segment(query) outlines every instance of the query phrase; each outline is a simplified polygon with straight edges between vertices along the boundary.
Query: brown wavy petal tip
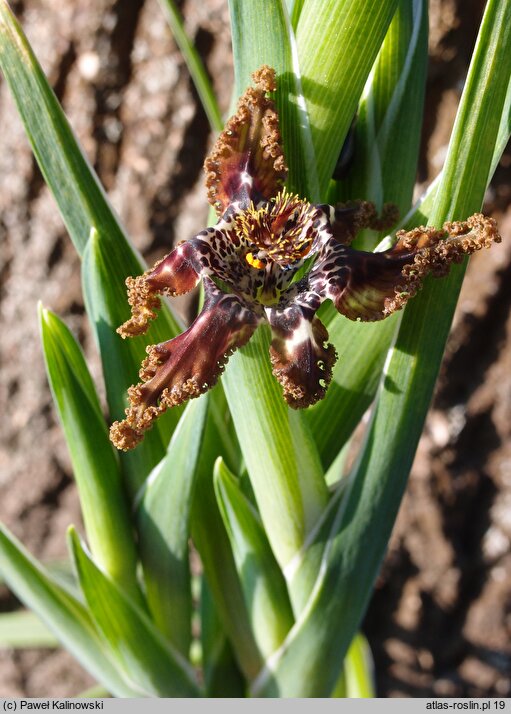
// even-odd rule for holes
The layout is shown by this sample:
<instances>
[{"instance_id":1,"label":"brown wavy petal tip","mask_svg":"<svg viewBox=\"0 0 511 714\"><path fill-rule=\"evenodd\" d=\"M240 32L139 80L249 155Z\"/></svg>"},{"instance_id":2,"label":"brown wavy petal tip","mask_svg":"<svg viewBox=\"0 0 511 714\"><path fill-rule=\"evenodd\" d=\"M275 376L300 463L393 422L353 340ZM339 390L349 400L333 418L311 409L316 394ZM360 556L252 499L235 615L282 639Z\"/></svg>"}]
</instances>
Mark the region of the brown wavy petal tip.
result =
<instances>
[{"instance_id":1,"label":"brown wavy petal tip","mask_svg":"<svg viewBox=\"0 0 511 714\"><path fill-rule=\"evenodd\" d=\"M166 342L146 348L147 356L142 363L139 375L142 382L128 389L129 406L124 421L113 424L110 434L111 440L118 449L129 450L139 443L145 431L151 427L157 417L169 408L179 405L206 392L215 385L233 351L247 342L257 327L258 319L236 296L222 293L209 278L205 278L206 296L204 309L187 331Z\"/></svg>"},{"instance_id":2,"label":"brown wavy petal tip","mask_svg":"<svg viewBox=\"0 0 511 714\"><path fill-rule=\"evenodd\" d=\"M196 249L197 240L190 240L180 245L141 276L127 278L126 283L128 290L128 301L132 310L132 317L116 330L124 338L145 333L148 327L149 321L156 317L156 311L160 306L158 295L166 295L170 297L187 293L197 285L202 267Z\"/></svg>"},{"instance_id":3,"label":"brown wavy petal tip","mask_svg":"<svg viewBox=\"0 0 511 714\"><path fill-rule=\"evenodd\" d=\"M130 425L127 420L121 422L117 421L112 424L110 428L110 439L116 448L123 451L128 451L136 447L140 443L143 438L143 433Z\"/></svg>"},{"instance_id":4,"label":"brown wavy petal tip","mask_svg":"<svg viewBox=\"0 0 511 714\"><path fill-rule=\"evenodd\" d=\"M126 285L128 289L128 301L132 311L132 317L116 330L124 338L139 335L145 333L147 329L149 321L156 317L156 311L160 306L160 301L157 295L158 291L150 287L146 279L146 274L134 278L130 277L126 279Z\"/></svg>"},{"instance_id":5,"label":"brown wavy petal tip","mask_svg":"<svg viewBox=\"0 0 511 714\"><path fill-rule=\"evenodd\" d=\"M142 440L146 431L151 428L155 420L169 408L179 405L192 398L197 397L206 391L206 386L201 387L193 377L170 389L166 387L156 396L151 389L146 389L144 384L133 385L128 389L129 407L126 411L126 417L122 422L117 421L113 423L110 429L110 441L120 450L127 451L136 447ZM158 401L157 405L148 404L149 400L156 397ZM153 346L147 350L154 350Z\"/></svg>"},{"instance_id":6,"label":"brown wavy petal tip","mask_svg":"<svg viewBox=\"0 0 511 714\"><path fill-rule=\"evenodd\" d=\"M373 321L382 319L404 306L419 290L426 275L430 274L439 277L447 274L452 263L460 263L464 256L500 240L495 221L480 214L476 214L465 221L447 223L439 230L429 227L419 227L407 232L401 231L397 233L397 241L391 249L374 253L354 250L334 239L326 242L309 276L310 287L324 297L331 299L340 313L353 320ZM362 204L362 209L365 213L364 221L371 216L371 204Z\"/></svg>"},{"instance_id":7,"label":"brown wavy petal tip","mask_svg":"<svg viewBox=\"0 0 511 714\"><path fill-rule=\"evenodd\" d=\"M439 230L427 227L419 227L408 232L402 231L397 233L398 241L388 253L414 252L413 261L403 267L401 274L404 279L403 284L395 286L395 295L385 300L384 311L385 316L403 307L410 298L414 296L422 286L423 278L429 274L439 277L447 275L451 265L462 262L463 258L483 248L490 248L493 243L499 243L501 239L495 220L478 213L470 217L466 221L448 222Z\"/></svg>"},{"instance_id":8,"label":"brown wavy petal tip","mask_svg":"<svg viewBox=\"0 0 511 714\"><path fill-rule=\"evenodd\" d=\"M215 208L217 215L221 215L235 199L247 205L253 200L256 204L261 197L269 199L277 194L286 179L287 173L279 128L279 122L274 102L265 95L276 90L275 70L265 64L252 75L256 86L248 88L240 98L236 113L227 123L225 130L221 133L204 164L209 201Z\"/></svg>"}]
</instances>

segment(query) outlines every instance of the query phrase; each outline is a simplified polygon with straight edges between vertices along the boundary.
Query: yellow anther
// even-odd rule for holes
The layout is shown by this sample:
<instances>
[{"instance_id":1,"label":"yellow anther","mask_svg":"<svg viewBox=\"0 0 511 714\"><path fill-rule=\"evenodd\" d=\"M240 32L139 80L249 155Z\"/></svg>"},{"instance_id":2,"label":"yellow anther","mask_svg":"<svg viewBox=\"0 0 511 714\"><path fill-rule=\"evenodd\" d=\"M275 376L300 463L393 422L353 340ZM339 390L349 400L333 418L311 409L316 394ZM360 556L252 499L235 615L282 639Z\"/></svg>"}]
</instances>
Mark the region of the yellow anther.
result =
<instances>
[{"instance_id":1,"label":"yellow anther","mask_svg":"<svg viewBox=\"0 0 511 714\"><path fill-rule=\"evenodd\" d=\"M265 263L254 256L253 253L250 252L246 254L245 258L248 264L257 269L262 269L265 267Z\"/></svg>"}]
</instances>

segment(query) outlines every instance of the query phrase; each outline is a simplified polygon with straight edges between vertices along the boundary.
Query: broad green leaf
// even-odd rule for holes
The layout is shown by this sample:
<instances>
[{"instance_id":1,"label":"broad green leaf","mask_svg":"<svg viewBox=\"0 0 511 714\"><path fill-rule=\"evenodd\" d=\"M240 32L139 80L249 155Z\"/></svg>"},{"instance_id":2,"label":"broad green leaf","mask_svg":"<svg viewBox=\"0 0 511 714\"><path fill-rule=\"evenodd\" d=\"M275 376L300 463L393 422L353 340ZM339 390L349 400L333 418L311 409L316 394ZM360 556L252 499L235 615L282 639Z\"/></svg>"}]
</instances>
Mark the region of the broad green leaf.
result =
<instances>
[{"instance_id":1,"label":"broad green leaf","mask_svg":"<svg viewBox=\"0 0 511 714\"><path fill-rule=\"evenodd\" d=\"M369 644L367 640L362 633L358 633L351 644L346 657L344 665L347 694L348 698L373 698L376 696L375 687L375 680L374 663Z\"/></svg>"},{"instance_id":2,"label":"broad green leaf","mask_svg":"<svg viewBox=\"0 0 511 714\"><path fill-rule=\"evenodd\" d=\"M324 583L332 571L331 552L345 506L348 493L345 478L339 487L335 488L332 497L302 550L290 564L287 569L308 571L312 562L316 579L309 598L280 648L274 652L250 687L250 694L254 697L330 697L337 683L342 667L344 655L332 661L333 653L329 651L324 655L318 654L322 647L331 645L343 620L343 615L336 610L337 620L331 614L336 604L336 593L330 589L330 600L322 603L324 610L324 619L321 626L316 622L316 630L308 626L310 618L317 613L317 598L324 593ZM307 637L302 633L307 627ZM320 563L319 572L317 566L318 559Z\"/></svg>"},{"instance_id":3,"label":"broad green leaf","mask_svg":"<svg viewBox=\"0 0 511 714\"><path fill-rule=\"evenodd\" d=\"M398 0L304 0L296 35L299 62L302 75L302 84L310 121L313 142L317 162L320 196L324 198L345 138L354 116L365 84L398 4Z\"/></svg>"},{"instance_id":4,"label":"broad green leaf","mask_svg":"<svg viewBox=\"0 0 511 714\"><path fill-rule=\"evenodd\" d=\"M136 551L127 500L120 475L118 459L109 440L106 425L102 415L96 391L80 348L69 330L57 316L40 306L39 311L40 328L48 377L54 400L64 431L80 496L80 501L86 530L91 549L98 562L113 579L135 597L140 597L136 576Z\"/></svg>"},{"instance_id":5,"label":"broad green leaf","mask_svg":"<svg viewBox=\"0 0 511 714\"><path fill-rule=\"evenodd\" d=\"M511 72L511 3L507 0L489 0L485 12L454 127L431 218L433 225L448 219L464 218L467 213L481 207L490 169L494 161L496 142L502 139L501 133L506 124L509 130L509 91Z\"/></svg>"},{"instance_id":6,"label":"broad green leaf","mask_svg":"<svg viewBox=\"0 0 511 714\"><path fill-rule=\"evenodd\" d=\"M144 612L140 609L104 574L99 570L84 549L74 531L69 529L69 544L76 568L79 581L89 609L104 640L104 647L108 648L119 670L123 672L126 678L147 696L168 697L196 697L199 693L190 664L171 646L167 643Z\"/></svg>"},{"instance_id":7,"label":"broad green leaf","mask_svg":"<svg viewBox=\"0 0 511 714\"><path fill-rule=\"evenodd\" d=\"M129 685L118 672L105 654L100 637L92 620L85 607L50 577L42 567L4 527L0 524L0 573L9 587L28 609L37 614L69 652L100 682L115 695L121 697L140 697L140 690Z\"/></svg>"},{"instance_id":8,"label":"broad green leaf","mask_svg":"<svg viewBox=\"0 0 511 714\"><path fill-rule=\"evenodd\" d=\"M49 648L57 648L60 644L58 639L44 623L34 612L26 610L13 611L0 614L0 648L12 648L16 649L40 647Z\"/></svg>"},{"instance_id":9,"label":"broad green leaf","mask_svg":"<svg viewBox=\"0 0 511 714\"><path fill-rule=\"evenodd\" d=\"M360 198L373 201L380 211L385 202L391 202L398 206L401 217L409 210L413 194L420 145L428 53L428 10L426 0L400 0L396 11L375 64L369 77L359 108L355 131L355 143L353 164L345 181L340 181L330 195L330 202ZM355 247L367 250L373 250L379 239L375 232L364 231L355 242Z\"/></svg>"},{"instance_id":10,"label":"broad green leaf","mask_svg":"<svg viewBox=\"0 0 511 714\"><path fill-rule=\"evenodd\" d=\"M140 554L143 567L148 602L155 624L181 654L188 656L191 640L192 601L190 583L189 548L189 523L192 497L199 454L207 412L208 394L188 404L174 433L166 455L149 476L139 497L136 518Z\"/></svg>"},{"instance_id":11,"label":"broad green leaf","mask_svg":"<svg viewBox=\"0 0 511 714\"><path fill-rule=\"evenodd\" d=\"M503 152L508 144L511 137L511 79L508 84L501 115L497 137L495 142L493 154L488 173L487 184L490 183L502 157ZM405 228L415 227L426 222L433 213L433 208L437 199L437 193L440 183L443 179L443 170L435 179L421 198L405 218L403 224Z\"/></svg>"},{"instance_id":12,"label":"broad green leaf","mask_svg":"<svg viewBox=\"0 0 511 714\"><path fill-rule=\"evenodd\" d=\"M268 351L267 332L259 329L248 345L233 356L223 378L227 399L266 533L280 567L284 569L302 547L307 535L319 518L328 500L328 493L315 445L300 413L287 407L280 389L271 373ZM305 593L290 593L294 604L303 599Z\"/></svg>"},{"instance_id":13,"label":"broad green leaf","mask_svg":"<svg viewBox=\"0 0 511 714\"><path fill-rule=\"evenodd\" d=\"M165 308L161 309L158 319L154 320L146 335L123 340L115 329L128 318L130 313L124 282L126 277L140 273L140 267L132 252L124 250L121 244L108 244L94 228L83 256L82 271L82 282L86 308L101 356L111 420L122 419L127 401L127 388L138 381L138 373L142 361L146 355L145 349L148 344L155 344L174 337L181 329ZM127 475L130 494L134 495L150 472L165 455L167 444L182 412L182 408L175 408L160 417L152 430L147 433L142 443L134 450L120 456L122 465Z\"/></svg>"},{"instance_id":14,"label":"broad green leaf","mask_svg":"<svg viewBox=\"0 0 511 714\"><path fill-rule=\"evenodd\" d=\"M160 0L160 4L167 19L175 40L184 58L205 112L213 131L221 131L223 127L223 121L214 92L205 67L196 48L186 33L182 16L174 0Z\"/></svg>"},{"instance_id":15,"label":"broad green leaf","mask_svg":"<svg viewBox=\"0 0 511 714\"><path fill-rule=\"evenodd\" d=\"M319 580L304 617L293 629L272 669L261 678L259 691L264 694L293 692L293 696L324 696L332 689L338 667L361 620L391 532L430 400L463 273L462 265L443 280L430 282L406 308L395 346L390 353L373 417L361 455L353 471L324 555L323 577ZM478 209L483 199L489 170L493 159L511 74L511 2L500 0L491 0L487 5L448 152L433 218L435 223L451 217L464 216ZM300 681L309 683L295 689Z\"/></svg>"},{"instance_id":16,"label":"broad green leaf","mask_svg":"<svg viewBox=\"0 0 511 714\"><path fill-rule=\"evenodd\" d=\"M126 245L126 239L123 231L92 168L79 145L67 120L23 32L10 10L6 0L0 0L0 66L12 93L36 158L46 181L53 194L73 242L78 252L82 254L88 239L91 226L96 226L108 243Z\"/></svg>"},{"instance_id":17,"label":"broad green leaf","mask_svg":"<svg viewBox=\"0 0 511 714\"><path fill-rule=\"evenodd\" d=\"M489 168L487 184L490 183L511 137L511 80L508 85L497 136L495 143L492 160ZM442 172L440 172L417 203L403 219L403 226L408 229L425 223L432 214L434 204L436 200L438 187L442 178Z\"/></svg>"},{"instance_id":18,"label":"broad green leaf","mask_svg":"<svg viewBox=\"0 0 511 714\"><path fill-rule=\"evenodd\" d=\"M260 517L241 491L235 478L220 458L215 465L215 491L226 530L229 536L254 635L262 655L266 658L279 647L294 622L293 614L286 587L286 583L269 545Z\"/></svg>"},{"instance_id":19,"label":"broad green leaf","mask_svg":"<svg viewBox=\"0 0 511 714\"><path fill-rule=\"evenodd\" d=\"M285 155L289 167L288 188L314 200L319 200L319 189L308 116L305 107L294 36L284 0L229 0L235 73L235 97L240 96L251 83L251 73L264 64L272 66L277 72L278 87L275 99L279 117Z\"/></svg>"},{"instance_id":20,"label":"broad green leaf","mask_svg":"<svg viewBox=\"0 0 511 714\"><path fill-rule=\"evenodd\" d=\"M211 416L207 421L201 448L196 487L194 494L191 525L193 541L200 555L206 581L223 629L231 644L240 668L249 682L258 674L262 664L262 659L253 636L242 591L229 541L217 504L213 486L213 470L216 459L221 454L233 467L237 464L231 461L223 446L222 434L223 428L221 415L216 414L212 403Z\"/></svg>"}]
</instances>

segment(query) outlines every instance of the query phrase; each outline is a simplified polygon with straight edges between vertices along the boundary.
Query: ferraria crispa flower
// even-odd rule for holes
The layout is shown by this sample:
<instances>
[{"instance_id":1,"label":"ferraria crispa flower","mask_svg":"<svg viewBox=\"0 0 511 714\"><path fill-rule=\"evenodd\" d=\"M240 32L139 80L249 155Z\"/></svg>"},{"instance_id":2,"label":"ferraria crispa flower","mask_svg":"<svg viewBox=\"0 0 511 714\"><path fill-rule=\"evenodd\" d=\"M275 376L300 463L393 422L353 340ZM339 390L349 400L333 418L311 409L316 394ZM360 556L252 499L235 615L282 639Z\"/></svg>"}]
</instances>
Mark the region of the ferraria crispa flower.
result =
<instances>
[{"instance_id":1,"label":"ferraria crispa flower","mask_svg":"<svg viewBox=\"0 0 511 714\"><path fill-rule=\"evenodd\" d=\"M267 95L276 89L274 70L264 65L253 76L255 88L248 88L205 164L208 197L219 217L218 222L177 247L144 275L127 280L132 316L118 331L123 338L143 333L159 305L158 295L176 296L189 292L202 278L206 297L203 310L187 331L171 340L148 348L140 373L141 383L128 389L130 405L123 421L112 424L111 439L118 448L127 450L135 446L159 414L207 391L215 384L230 354L248 341L260 323L267 321L272 331L270 357L274 375L282 386L284 398L292 408L305 408L323 397L331 379L337 351L328 342L327 330L315 314L323 301L330 299L340 313L352 320L375 321L389 316L416 294L426 274L445 275L451 263L460 262L463 256L500 240L494 220L477 214L462 222L446 223L441 230L421 227L408 232L399 231L392 249L376 253L357 251L348 246L361 228L384 230L397 221L396 211L387 205L379 218L372 203L358 201L338 206L316 205L286 191L284 184L287 173L274 103ZM302 276L297 275L307 259L310 269Z\"/></svg>"}]
</instances>

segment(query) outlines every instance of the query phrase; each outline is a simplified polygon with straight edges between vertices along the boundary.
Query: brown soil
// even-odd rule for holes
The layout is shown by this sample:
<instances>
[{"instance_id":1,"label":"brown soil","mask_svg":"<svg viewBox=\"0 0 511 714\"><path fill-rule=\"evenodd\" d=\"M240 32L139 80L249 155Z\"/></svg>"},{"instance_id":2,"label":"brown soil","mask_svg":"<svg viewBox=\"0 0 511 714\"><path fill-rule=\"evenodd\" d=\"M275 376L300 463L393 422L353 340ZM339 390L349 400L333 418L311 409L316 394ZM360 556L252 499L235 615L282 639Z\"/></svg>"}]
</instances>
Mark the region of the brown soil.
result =
<instances>
[{"instance_id":1,"label":"brown soil","mask_svg":"<svg viewBox=\"0 0 511 714\"><path fill-rule=\"evenodd\" d=\"M364 626L375 654L379 696L511 696L511 417L511 241L509 151L502 161L485 208L499 219L504 240L500 247L471 260L439 384L386 562ZM202 227L207 217L201 167L210 139L208 124L179 53L155 0L26 0L13 5L73 125L131 236L150 261L167 251L173 240L191 235ZM80 523L79 507L63 438L51 403L37 334L36 303L40 299L65 320L80 338L98 384L101 371L84 315L78 261L30 152L5 83L0 82L0 304L2 325L0 399L4 416L0 442L0 517L40 559L51 560L65 555L65 530L69 523ZM480 16L481 1L435 0L432 4L432 56L420 181L428 182L440 167ZM66 652L49 650L13 651L0 651L0 696L73 695L93 683ZM183 4L188 29L204 57L225 110L229 100L232 65L229 42L227 4L222 0ZM0 593L0 610L12 610L18 604L5 590Z\"/></svg>"}]
</instances>

